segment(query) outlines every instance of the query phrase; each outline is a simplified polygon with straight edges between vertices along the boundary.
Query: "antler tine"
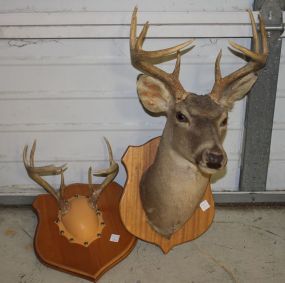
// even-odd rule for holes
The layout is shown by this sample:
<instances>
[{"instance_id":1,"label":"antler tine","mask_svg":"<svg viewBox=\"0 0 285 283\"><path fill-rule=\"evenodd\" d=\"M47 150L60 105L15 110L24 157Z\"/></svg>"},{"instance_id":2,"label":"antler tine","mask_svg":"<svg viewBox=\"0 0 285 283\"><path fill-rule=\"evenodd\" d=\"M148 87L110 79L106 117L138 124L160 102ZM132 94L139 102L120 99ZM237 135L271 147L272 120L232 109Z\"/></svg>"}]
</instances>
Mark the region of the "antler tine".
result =
<instances>
[{"instance_id":1,"label":"antler tine","mask_svg":"<svg viewBox=\"0 0 285 283\"><path fill-rule=\"evenodd\" d=\"M176 46L163 49L159 50L151 51L141 51L141 53L137 56L141 59L150 60L156 59L160 59L164 57L166 57L179 53L186 47L190 45L194 40L190 40ZM191 46L193 47L188 49L187 52L191 50L194 46Z\"/></svg>"},{"instance_id":2,"label":"antler tine","mask_svg":"<svg viewBox=\"0 0 285 283\"><path fill-rule=\"evenodd\" d=\"M64 195L65 183L63 171L60 173L61 177L60 190L60 196L63 198Z\"/></svg>"},{"instance_id":3,"label":"antler tine","mask_svg":"<svg viewBox=\"0 0 285 283\"><path fill-rule=\"evenodd\" d=\"M259 14L260 30L262 46L262 50L260 50L258 33L257 32L256 24L253 16L252 11L248 10L251 22L252 27L253 39L253 50L250 50L232 41L229 41L230 46L236 50L229 49L235 54L243 55L249 58L249 62L244 66L223 78L222 78L220 69L221 51L219 53L216 59L215 66L215 82L210 95L213 100L217 101L224 90L232 83L252 73L256 72L262 68L265 64L267 59L268 53L267 35L262 17Z\"/></svg>"},{"instance_id":4,"label":"antler tine","mask_svg":"<svg viewBox=\"0 0 285 283\"><path fill-rule=\"evenodd\" d=\"M109 142L106 137L104 137L108 150L109 157L109 161L110 167L106 169L99 170L93 173L94 176L103 176L103 177L107 176L107 177L100 186L106 187L116 176L118 172L119 168L118 164L117 164L113 158L113 155L111 147ZM107 182L107 181L111 179L111 181ZM112 179L110 178L111 176L112 178Z\"/></svg>"},{"instance_id":5,"label":"antler tine","mask_svg":"<svg viewBox=\"0 0 285 283\"><path fill-rule=\"evenodd\" d=\"M61 171L60 176L61 174L61 180L59 192L59 205L61 212L62 215L66 214L69 210L70 208L70 204L68 200L65 200L64 195L65 186L64 175L64 171Z\"/></svg>"},{"instance_id":6,"label":"antler tine","mask_svg":"<svg viewBox=\"0 0 285 283\"><path fill-rule=\"evenodd\" d=\"M114 164L115 162L113 158L113 154L110 143L109 142L107 138L105 137L103 137L107 146L109 157L109 161L110 165Z\"/></svg>"},{"instance_id":7,"label":"antler tine","mask_svg":"<svg viewBox=\"0 0 285 283\"><path fill-rule=\"evenodd\" d=\"M264 20L259 13L258 17L260 25L261 36L262 44L262 49L264 54L268 55L269 51L267 38L267 34L266 32Z\"/></svg>"},{"instance_id":8,"label":"antler tine","mask_svg":"<svg viewBox=\"0 0 285 283\"><path fill-rule=\"evenodd\" d=\"M88 177L89 191L90 196L92 196L93 192L93 188L92 175L92 167L90 166L88 170Z\"/></svg>"},{"instance_id":9,"label":"antler tine","mask_svg":"<svg viewBox=\"0 0 285 283\"><path fill-rule=\"evenodd\" d=\"M97 200L99 196L105 187L107 187L114 179L117 175L119 170L119 166L118 165L113 158L113 155L111 147L109 141L104 136L104 139L107 145L109 156L109 161L110 167L106 169L99 170L93 173L92 172L92 168L90 167L88 171L88 177L89 187L91 191L91 196L90 200L93 207L97 206L96 205ZM103 182L98 186L100 187L94 190L93 188L92 179L92 175L102 177L106 177Z\"/></svg>"},{"instance_id":10,"label":"antler tine","mask_svg":"<svg viewBox=\"0 0 285 283\"><path fill-rule=\"evenodd\" d=\"M144 25L142 30L139 35L136 41L135 46L137 49L141 49L145 39L147 32L149 28L149 22L147 21Z\"/></svg>"},{"instance_id":11,"label":"antler tine","mask_svg":"<svg viewBox=\"0 0 285 283\"><path fill-rule=\"evenodd\" d=\"M247 48L240 45L230 40L229 43L232 47L238 50L244 54L246 56L253 60L258 62L261 61L260 63L262 63L262 57L258 54L248 49Z\"/></svg>"},{"instance_id":12,"label":"antler tine","mask_svg":"<svg viewBox=\"0 0 285 283\"><path fill-rule=\"evenodd\" d=\"M259 40L257 31L256 24L252 11L250 9L246 10L248 11L250 18L252 27L253 41L254 50L255 52L259 52L260 51L259 46Z\"/></svg>"},{"instance_id":13,"label":"antler tine","mask_svg":"<svg viewBox=\"0 0 285 283\"><path fill-rule=\"evenodd\" d=\"M33 168L34 166L34 157L36 146L36 140L34 140L34 142L32 146L32 148L30 154L30 163Z\"/></svg>"},{"instance_id":14,"label":"antler tine","mask_svg":"<svg viewBox=\"0 0 285 283\"><path fill-rule=\"evenodd\" d=\"M222 50L220 50L216 59L215 64L215 81L220 81L222 78L221 70L220 65L220 63L222 55Z\"/></svg>"},{"instance_id":15,"label":"antler tine","mask_svg":"<svg viewBox=\"0 0 285 283\"><path fill-rule=\"evenodd\" d=\"M174 70L172 74L173 74L173 76L177 78L178 80L180 72L181 59L181 55L180 51L177 51L177 58Z\"/></svg>"},{"instance_id":16,"label":"antler tine","mask_svg":"<svg viewBox=\"0 0 285 283\"><path fill-rule=\"evenodd\" d=\"M27 157L28 145L25 145L23 152L23 160L25 168L27 168L29 165L29 161L28 163Z\"/></svg>"},{"instance_id":17,"label":"antler tine","mask_svg":"<svg viewBox=\"0 0 285 283\"><path fill-rule=\"evenodd\" d=\"M137 5L134 9L132 16L130 32L130 47L131 59L133 66L144 73L150 75L163 81L170 89L175 90L177 100L183 99L185 96L185 91L178 78L179 74L180 62L181 51L184 50L183 53L189 52L193 47L186 50L184 49L189 46L194 40L192 39L185 42L176 46L170 47L165 49L150 51L146 51L142 49L142 46L146 36L150 23L146 22L137 39L136 37L137 19ZM162 59L170 60L169 57L172 59L175 54L177 59L175 68L172 73L168 73L159 68L154 65L151 61L156 60L164 60Z\"/></svg>"},{"instance_id":18,"label":"antler tine","mask_svg":"<svg viewBox=\"0 0 285 283\"><path fill-rule=\"evenodd\" d=\"M138 8L139 7L135 6L134 10L133 10L131 22L130 31L130 50L136 49L135 48L136 43L137 23L137 12Z\"/></svg>"}]
</instances>

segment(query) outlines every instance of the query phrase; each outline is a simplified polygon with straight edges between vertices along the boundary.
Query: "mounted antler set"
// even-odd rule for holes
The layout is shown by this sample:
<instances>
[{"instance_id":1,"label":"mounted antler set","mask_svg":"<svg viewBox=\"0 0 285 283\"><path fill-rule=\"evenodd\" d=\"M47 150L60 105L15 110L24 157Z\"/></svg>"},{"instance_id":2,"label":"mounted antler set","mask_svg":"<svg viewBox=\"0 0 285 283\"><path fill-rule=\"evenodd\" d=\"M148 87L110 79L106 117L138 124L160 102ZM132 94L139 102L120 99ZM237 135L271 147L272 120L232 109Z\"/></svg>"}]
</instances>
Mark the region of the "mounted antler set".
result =
<instances>
[{"instance_id":1,"label":"mounted antler set","mask_svg":"<svg viewBox=\"0 0 285 283\"><path fill-rule=\"evenodd\" d=\"M176 103L187 98L191 93L185 91L179 79L181 57L181 53L185 54L196 46L189 47L194 40L192 39L176 46L164 49L152 51L146 51L141 48L143 44L150 24L146 22L138 37L136 39L137 17L137 7L135 7L132 17L130 35L130 52L132 65L137 69L150 76L163 82L168 89L175 98ZM234 55L247 59L248 63L241 68L223 78L221 74L220 63L222 52L221 50L216 58L215 67L215 83L210 94L209 94L212 99L219 104L223 104L227 100L223 97L228 95L232 96L233 101L242 98L242 94L247 93L257 79L256 72L264 67L268 54L268 47L265 27L263 19L259 16L261 39L261 47L260 44L255 21L252 12L248 10L252 26L254 49L250 50L230 40L229 44L236 50L230 49ZM173 73L168 73L155 66L154 61L160 62L167 61L176 58L176 63ZM144 98L140 96L144 104ZM229 93L234 91L234 94ZM183 48L190 47L187 49Z\"/></svg>"},{"instance_id":2,"label":"mounted antler set","mask_svg":"<svg viewBox=\"0 0 285 283\"><path fill-rule=\"evenodd\" d=\"M231 106L235 100L241 99L251 88L257 79L256 72L264 67L269 53L266 32L264 22L260 15L258 15L260 25L261 41L261 46L260 46L258 34L255 21L252 12L248 10L252 26L253 40L253 50L250 50L230 40L229 43L233 49L229 48L232 53L242 58L247 58L248 62L245 66L224 77L222 77L220 66L220 62L222 54L221 50L216 58L215 67L215 82L210 94L210 97L216 102L225 106ZM229 95L232 98L228 98Z\"/></svg>"},{"instance_id":3,"label":"mounted antler set","mask_svg":"<svg viewBox=\"0 0 285 283\"><path fill-rule=\"evenodd\" d=\"M34 142L28 159L28 146L25 146L23 153L23 161L29 177L42 187L56 199L59 209L58 214L58 218L55 222L59 227L60 233L66 237L71 241L87 246L97 238L99 237L104 225L101 213L97 206L98 199L103 190L113 181L117 174L119 169L118 164L114 161L111 147L107 139L105 137L105 141L108 147L110 167L93 173L91 166L88 171L88 179L89 197L77 195L66 200L63 193L67 188L64 182L64 173L67 168L66 164L58 167L53 165L49 165L40 167L35 166L35 162L34 158L36 147L36 141ZM58 191L42 178L44 176L50 176L52 175L61 175L61 180L60 187ZM105 179L101 184L96 186L92 184L92 176L98 176L105 177Z\"/></svg>"}]
</instances>

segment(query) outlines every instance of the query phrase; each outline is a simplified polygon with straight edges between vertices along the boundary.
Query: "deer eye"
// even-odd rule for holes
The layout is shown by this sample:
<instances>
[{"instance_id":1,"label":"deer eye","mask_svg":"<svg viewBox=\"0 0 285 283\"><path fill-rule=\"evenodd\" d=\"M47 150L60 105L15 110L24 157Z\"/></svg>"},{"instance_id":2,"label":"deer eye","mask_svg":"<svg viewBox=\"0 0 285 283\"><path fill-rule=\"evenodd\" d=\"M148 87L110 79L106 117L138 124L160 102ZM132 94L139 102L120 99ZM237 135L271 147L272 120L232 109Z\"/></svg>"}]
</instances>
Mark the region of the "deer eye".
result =
<instances>
[{"instance_id":1,"label":"deer eye","mask_svg":"<svg viewBox=\"0 0 285 283\"><path fill-rule=\"evenodd\" d=\"M228 122L228 118L227 117L221 122L221 126L226 126Z\"/></svg>"},{"instance_id":2,"label":"deer eye","mask_svg":"<svg viewBox=\"0 0 285 283\"><path fill-rule=\"evenodd\" d=\"M188 120L186 116L182 113L181 112L177 112L176 115L176 119L180 122L188 122Z\"/></svg>"}]
</instances>

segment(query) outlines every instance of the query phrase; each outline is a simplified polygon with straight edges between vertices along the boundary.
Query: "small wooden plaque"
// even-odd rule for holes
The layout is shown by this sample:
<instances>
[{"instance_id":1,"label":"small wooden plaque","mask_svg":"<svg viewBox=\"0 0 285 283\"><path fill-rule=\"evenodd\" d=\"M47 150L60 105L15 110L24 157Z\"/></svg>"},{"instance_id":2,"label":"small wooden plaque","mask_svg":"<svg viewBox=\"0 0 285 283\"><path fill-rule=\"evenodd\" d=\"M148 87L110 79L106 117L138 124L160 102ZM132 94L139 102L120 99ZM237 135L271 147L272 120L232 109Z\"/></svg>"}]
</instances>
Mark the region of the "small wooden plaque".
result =
<instances>
[{"instance_id":1,"label":"small wooden plaque","mask_svg":"<svg viewBox=\"0 0 285 283\"><path fill-rule=\"evenodd\" d=\"M120 220L119 209L119 201L122 194L122 189L117 183L112 183L101 193L98 203L98 207L101 211L105 225L103 229L101 237L97 239L87 247L74 243L70 243L64 236L60 235L58 226L55 223L58 213L58 208L56 200L50 195L39 195L33 203L33 207L38 217L38 224L34 240L34 245L35 251L40 260L45 264L56 269L76 275L95 282L101 275L127 256L132 250L136 243L136 238L127 231ZM69 198L77 194L87 196L89 192L88 184L73 184L65 187L65 198Z\"/></svg>"},{"instance_id":2,"label":"small wooden plaque","mask_svg":"<svg viewBox=\"0 0 285 283\"><path fill-rule=\"evenodd\" d=\"M141 239L160 246L160 247L165 254L174 246L194 239L198 237L206 231L212 223L215 211L214 202L209 182L204 196L201 200L201 204L204 200L202 207L198 206L192 216L181 229L174 233L170 239L166 239L156 232L152 228L148 223L146 216L141 203L139 187L141 178L146 169L153 163L159 143L160 138L158 137L141 146L129 146L126 152L122 158L122 162L126 168L127 174L127 179L122 197L120 203L120 212L122 221L129 232Z\"/></svg>"}]
</instances>

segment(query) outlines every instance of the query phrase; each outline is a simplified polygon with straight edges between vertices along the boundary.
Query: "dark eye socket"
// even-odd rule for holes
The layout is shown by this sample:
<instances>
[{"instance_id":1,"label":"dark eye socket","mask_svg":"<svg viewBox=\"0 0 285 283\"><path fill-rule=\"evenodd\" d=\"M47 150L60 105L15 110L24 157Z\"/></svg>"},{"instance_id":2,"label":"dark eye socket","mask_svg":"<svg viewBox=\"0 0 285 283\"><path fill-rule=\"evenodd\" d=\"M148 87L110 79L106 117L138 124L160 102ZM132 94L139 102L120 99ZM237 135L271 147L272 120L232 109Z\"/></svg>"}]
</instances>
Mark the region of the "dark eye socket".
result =
<instances>
[{"instance_id":1,"label":"dark eye socket","mask_svg":"<svg viewBox=\"0 0 285 283\"><path fill-rule=\"evenodd\" d=\"M181 112L177 112L176 115L176 119L180 122L188 122L188 120L186 116L182 113Z\"/></svg>"},{"instance_id":2,"label":"dark eye socket","mask_svg":"<svg viewBox=\"0 0 285 283\"><path fill-rule=\"evenodd\" d=\"M228 122L228 117L227 117L221 122L221 126L226 126Z\"/></svg>"}]
</instances>

